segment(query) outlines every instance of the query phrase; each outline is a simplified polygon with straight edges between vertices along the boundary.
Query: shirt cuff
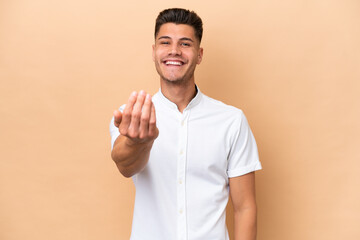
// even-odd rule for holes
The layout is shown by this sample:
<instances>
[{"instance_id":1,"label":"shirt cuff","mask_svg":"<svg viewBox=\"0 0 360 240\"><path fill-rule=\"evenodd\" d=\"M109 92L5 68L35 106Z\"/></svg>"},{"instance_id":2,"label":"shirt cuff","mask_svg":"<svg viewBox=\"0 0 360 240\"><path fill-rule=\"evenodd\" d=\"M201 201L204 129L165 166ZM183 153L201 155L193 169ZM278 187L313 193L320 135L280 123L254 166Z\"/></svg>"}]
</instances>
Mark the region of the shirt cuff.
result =
<instances>
[{"instance_id":1,"label":"shirt cuff","mask_svg":"<svg viewBox=\"0 0 360 240\"><path fill-rule=\"evenodd\" d=\"M239 168L231 170L228 170L227 173L229 178L236 177L247 174L248 173L258 170L261 170L262 168L261 164L260 162L256 162L256 163Z\"/></svg>"}]
</instances>

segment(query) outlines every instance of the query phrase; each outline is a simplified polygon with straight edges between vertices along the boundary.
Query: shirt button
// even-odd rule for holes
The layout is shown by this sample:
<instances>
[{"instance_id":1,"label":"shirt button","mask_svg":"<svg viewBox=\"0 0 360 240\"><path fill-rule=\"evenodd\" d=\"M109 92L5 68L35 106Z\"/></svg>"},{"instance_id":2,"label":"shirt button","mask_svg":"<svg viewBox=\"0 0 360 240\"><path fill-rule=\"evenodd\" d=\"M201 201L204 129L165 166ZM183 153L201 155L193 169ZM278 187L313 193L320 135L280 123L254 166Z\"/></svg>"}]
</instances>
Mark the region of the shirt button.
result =
<instances>
[{"instance_id":1,"label":"shirt button","mask_svg":"<svg viewBox=\"0 0 360 240\"><path fill-rule=\"evenodd\" d=\"M180 155L184 154L183 153L183 150L180 150Z\"/></svg>"},{"instance_id":2,"label":"shirt button","mask_svg":"<svg viewBox=\"0 0 360 240\"><path fill-rule=\"evenodd\" d=\"M181 126L184 126L185 122L185 120L182 120L181 122Z\"/></svg>"},{"instance_id":3,"label":"shirt button","mask_svg":"<svg viewBox=\"0 0 360 240\"><path fill-rule=\"evenodd\" d=\"M183 212L182 208L181 210L180 208L179 213L182 214Z\"/></svg>"},{"instance_id":4,"label":"shirt button","mask_svg":"<svg viewBox=\"0 0 360 240\"><path fill-rule=\"evenodd\" d=\"M182 184L182 180L180 178L179 183L180 184Z\"/></svg>"}]
</instances>

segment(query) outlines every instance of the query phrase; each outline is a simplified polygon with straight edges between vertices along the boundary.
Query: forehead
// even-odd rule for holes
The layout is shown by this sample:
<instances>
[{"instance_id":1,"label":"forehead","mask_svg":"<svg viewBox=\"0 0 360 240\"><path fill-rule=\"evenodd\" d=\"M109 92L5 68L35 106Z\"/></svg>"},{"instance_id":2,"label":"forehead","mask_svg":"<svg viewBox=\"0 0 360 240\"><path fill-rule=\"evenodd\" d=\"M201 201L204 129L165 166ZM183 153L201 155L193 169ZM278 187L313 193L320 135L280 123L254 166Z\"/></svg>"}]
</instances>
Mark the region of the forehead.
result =
<instances>
[{"instance_id":1,"label":"forehead","mask_svg":"<svg viewBox=\"0 0 360 240\"><path fill-rule=\"evenodd\" d=\"M194 41L197 40L195 36L195 32L193 27L189 25L184 24L166 23L162 25L161 26L157 35L156 38L157 39L163 36L167 36L171 38L178 39L186 37L186 38L190 38Z\"/></svg>"}]
</instances>

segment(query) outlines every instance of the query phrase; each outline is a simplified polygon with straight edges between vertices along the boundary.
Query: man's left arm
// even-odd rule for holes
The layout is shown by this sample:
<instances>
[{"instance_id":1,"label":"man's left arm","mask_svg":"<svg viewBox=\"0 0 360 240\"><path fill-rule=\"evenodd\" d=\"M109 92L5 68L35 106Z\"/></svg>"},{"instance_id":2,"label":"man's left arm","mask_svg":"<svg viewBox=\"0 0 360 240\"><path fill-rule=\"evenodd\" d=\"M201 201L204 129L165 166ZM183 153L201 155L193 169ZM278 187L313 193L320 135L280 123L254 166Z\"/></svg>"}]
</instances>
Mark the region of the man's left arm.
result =
<instances>
[{"instance_id":1,"label":"man's left arm","mask_svg":"<svg viewBox=\"0 0 360 240\"><path fill-rule=\"evenodd\" d=\"M234 212L234 234L235 240L256 240L257 224L257 211L255 193L255 172L251 172L241 176L229 178L229 182L230 196L232 201Z\"/></svg>"}]
</instances>

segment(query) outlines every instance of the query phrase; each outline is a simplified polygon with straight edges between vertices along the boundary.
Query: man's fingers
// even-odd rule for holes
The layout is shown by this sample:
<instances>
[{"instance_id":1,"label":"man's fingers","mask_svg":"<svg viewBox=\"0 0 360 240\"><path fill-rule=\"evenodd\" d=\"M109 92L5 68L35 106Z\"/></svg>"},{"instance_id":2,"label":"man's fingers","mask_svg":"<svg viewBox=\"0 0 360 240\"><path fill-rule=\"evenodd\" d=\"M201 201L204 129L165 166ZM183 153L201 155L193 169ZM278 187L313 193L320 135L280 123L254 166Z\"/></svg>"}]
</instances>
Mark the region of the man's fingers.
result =
<instances>
[{"instance_id":1,"label":"man's fingers","mask_svg":"<svg viewBox=\"0 0 360 240\"><path fill-rule=\"evenodd\" d=\"M135 103L132 110L131 117L131 122L129 127L129 131L130 137L135 137L136 139L139 135L140 120L142 112L142 110L146 95L145 91L141 90L138 95Z\"/></svg>"},{"instance_id":2,"label":"man's fingers","mask_svg":"<svg viewBox=\"0 0 360 240\"><path fill-rule=\"evenodd\" d=\"M156 114L154 105L152 103L151 110L151 111L149 123L149 135L153 137L154 138L156 138L158 134L158 130L156 124Z\"/></svg>"},{"instance_id":3,"label":"man's fingers","mask_svg":"<svg viewBox=\"0 0 360 240\"><path fill-rule=\"evenodd\" d=\"M119 128L121 134L126 135L127 133L127 131L131 121L131 116L133 109L133 107L136 101L138 93L134 91L130 96L128 100L128 102L125 107L122 116L122 121Z\"/></svg>"},{"instance_id":4,"label":"man's fingers","mask_svg":"<svg viewBox=\"0 0 360 240\"><path fill-rule=\"evenodd\" d=\"M139 136L140 139L144 138L148 136L148 130L152 104L151 99L151 95L147 93L142 110L140 121Z\"/></svg>"},{"instance_id":5,"label":"man's fingers","mask_svg":"<svg viewBox=\"0 0 360 240\"><path fill-rule=\"evenodd\" d=\"M114 125L118 128L121 122L122 118L122 114L119 110L115 110L113 114L114 116Z\"/></svg>"},{"instance_id":6,"label":"man's fingers","mask_svg":"<svg viewBox=\"0 0 360 240\"><path fill-rule=\"evenodd\" d=\"M138 93L134 92L130 95L128 102L123 112L118 111L114 111L114 125L118 127L121 134L130 138L137 141L147 141L151 139L155 139L158 134L158 130L156 126L156 122L155 109L151 99L151 95L142 90Z\"/></svg>"}]
</instances>

